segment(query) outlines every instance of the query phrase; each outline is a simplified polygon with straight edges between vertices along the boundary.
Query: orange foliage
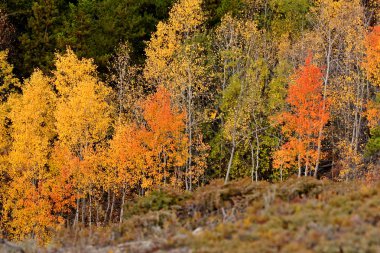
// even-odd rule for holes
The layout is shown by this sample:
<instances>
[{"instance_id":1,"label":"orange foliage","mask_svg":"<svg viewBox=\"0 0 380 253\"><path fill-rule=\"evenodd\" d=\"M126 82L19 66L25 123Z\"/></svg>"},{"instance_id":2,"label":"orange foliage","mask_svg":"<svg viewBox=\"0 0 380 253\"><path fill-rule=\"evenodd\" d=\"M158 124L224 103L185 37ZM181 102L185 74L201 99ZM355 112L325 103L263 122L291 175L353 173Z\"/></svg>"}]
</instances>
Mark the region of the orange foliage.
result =
<instances>
[{"instance_id":1,"label":"orange foliage","mask_svg":"<svg viewBox=\"0 0 380 253\"><path fill-rule=\"evenodd\" d=\"M7 230L11 232L12 237L17 240L22 240L28 237L36 238L39 242L46 242L49 238L52 232L57 229L63 220L59 216L55 216L51 214L52 206L48 197L44 195L43 189L44 185L44 182L31 182L28 177L23 176L14 179L9 188L8 196L9 196L4 204L4 215L2 218L4 223L7 224Z\"/></svg>"},{"instance_id":2,"label":"orange foliage","mask_svg":"<svg viewBox=\"0 0 380 253\"><path fill-rule=\"evenodd\" d=\"M282 125L282 131L288 140L275 155L274 166L278 168L286 164L294 166L296 159L300 166L305 165L307 169L313 164L317 157L317 149L316 151L319 130L326 124L329 118L328 105L323 101L322 92L322 72L320 68L312 63L312 56L310 55L306 60L305 65L298 69L293 77L288 89L287 103L289 104L290 110L281 113L274 117L275 122Z\"/></svg>"},{"instance_id":3,"label":"orange foliage","mask_svg":"<svg viewBox=\"0 0 380 253\"><path fill-rule=\"evenodd\" d=\"M366 57L363 66L366 72L369 79L372 80L375 85L376 86L380 87L380 25L373 27L372 31L369 33L367 35L364 42L366 49Z\"/></svg>"},{"instance_id":4,"label":"orange foliage","mask_svg":"<svg viewBox=\"0 0 380 253\"><path fill-rule=\"evenodd\" d=\"M71 212L71 208L75 206L75 199L74 195L75 185L74 176L75 168L77 168L79 163L79 159L73 156L70 151L67 147L59 144L57 144L54 148L50 162L49 166L50 168L49 176L44 189L51 200L53 206L52 211L57 214L67 214Z\"/></svg>"},{"instance_id":5,"label":"orange foliage","mask_svg":"<svg viewBox=\"0 0 380 253\"><path fill-rule=\"evenodd\" d=\"M365 60L363 64L364 69L367 74L368 79L371 80L375 87L380 88L380 25L373 27L372 31L368 33L365 39L366 55ZM367 105L367 109L365 115L367 118L369 127L373 128L380 125L380 103L376 101L369 101ZM379 93L378 96L380 97Z\"/></svg>"},{"instance_id":6,"label":"orange foliage","mask_svg":"<svg viewBox=\"0 0 380 253\"><path fill-rule=\"evenodd\" d=\"M118 184L127 184L130 188L141 182L141 188L148 189L155 185L170 183L175 185L179 185L178 177L180 174L179 168L185 164L187 156L187 140L184 134L185 124L184 125L185 114L178 111L178 109L171 105L170 93L164 87L159 87L156 93L139 103L142 110L142 115L145 123L140 126L133 124L127 124L123 126L119 126L113 139L110 144L109 160L111 165L116 169L110 178L114 176Z\"/></svg>"},{"instance_id":7,"label":"orange foliage","mask_svg":"<svg viewBox=\"0 0 380 253\"><path fill-rule=\"evenodd\" d=\"M179 183L173 175L180 173L176 169L184 165L187 158L187 139L183 133L185 128L184 119L185 121L185 114L178 111L178 109L171 105L170 94L165 88L159 87L156 93L145 100L141 104L143 111L143 116L146 122L144 134L142 135L143 141L147 148L146 157L149 177L152 178L154 183L163 182L172 182L174 185Z\"/></svg>"}]
</instances>

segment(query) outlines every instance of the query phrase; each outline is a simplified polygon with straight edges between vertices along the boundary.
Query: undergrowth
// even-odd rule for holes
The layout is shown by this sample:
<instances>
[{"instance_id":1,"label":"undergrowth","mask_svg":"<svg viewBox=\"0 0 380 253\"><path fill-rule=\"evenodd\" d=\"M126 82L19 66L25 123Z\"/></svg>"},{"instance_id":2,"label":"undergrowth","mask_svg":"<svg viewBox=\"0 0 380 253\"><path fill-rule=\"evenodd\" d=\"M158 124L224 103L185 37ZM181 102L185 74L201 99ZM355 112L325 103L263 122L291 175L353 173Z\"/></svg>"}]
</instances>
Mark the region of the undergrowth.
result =
<instances>
[{"instance_id":1,"label":"undergrowth","mask_svg":"<svg viewBox=\"0 0 380 253\"><path fill-rule=\"evenodd\" d=\"M123 223L104 228L63 229L44 250L53 252L92 252L232 252L236 253L245 252L380 252L380 242L377 237L380 233L380 184L367 184L360 181L336 182L311 178L302 179L290 179L285 182L274 184L263 182L255 183L248 179L232 182L226 185L218 180L192 193L178 191L171 189L161 188L126 204L126 211ZM33 252L32 248L27 252Z\"/></svg>"}]
</instances>

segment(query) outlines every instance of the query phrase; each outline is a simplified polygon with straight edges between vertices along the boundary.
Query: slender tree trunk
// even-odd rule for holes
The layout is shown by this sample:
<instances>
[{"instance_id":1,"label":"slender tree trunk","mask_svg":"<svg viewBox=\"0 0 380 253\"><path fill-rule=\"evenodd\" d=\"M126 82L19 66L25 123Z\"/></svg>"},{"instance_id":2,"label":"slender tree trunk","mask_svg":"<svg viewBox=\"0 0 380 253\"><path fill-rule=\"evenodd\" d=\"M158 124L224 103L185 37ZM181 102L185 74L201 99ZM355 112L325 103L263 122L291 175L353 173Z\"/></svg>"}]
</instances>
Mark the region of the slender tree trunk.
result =
<instances>
[{"instance_id":1,"label":"slender tree trunk","mask_svg":"<svg viewBox=\"0 0 380 253\"><path fill-rule=\"evenodd\" d=\"M164 185L168 184L167 183L166 169L167 167L167 156L165 152L164 157L164 167L163 171L164 175Z\"/></svg>"},{"instance_id":2,"label":"slender tree trunk","mask_svg":"<svg viewBox=\"0 0 380 253\"><path fill-rule=\"evenodd\" d=\"M243 87L241 87L239 97L239 101L238 105L235 109L234 114L234 126L232 132L232 146L231 153L227 169L227 172L225 178L225 185L228 182L231 169L234 156L236 147L237 129L238 113L240 110L241 105L240 102L240 98L241 98L244 91Z\"/></svg>"},{"instance_id":3,"label":"slender tree trunk","mask_svg":"<svg viewBox=\"0 0 380 253\"><path fill-rule=\"evenodd\" d=\"M251 161L252 165L251 174L251 179L253 183L254 180L255 164L254 153L253 144L251 143L250 142L251 150Z\"/></svg>"},{"instance_id":4,"label":"slender tree trunk","mask_svg":"<svg viewBox=\"0 0 380 253\"><path fill-rule=\"evenodd\" d=\"M104 224L108 223L107 222L107 219L110 206L110 189L108 189L107 198L107 206L104 219Z\"/></svg>"},{"instance_id":5,"label":"slender tree trunk","mask_svg":"<svg viewBox=\"0 0 380 253\"><path fill-rule=\"evenodd\" d=\"M91 194L92 195L90 191L89 198L89 226L91 231L92 225L92 198Z\"/></svg>"},{"instance_id":6,"label":"slender tree trunk","mask_svg":"<svg viewBox=\"0 0 380 253\"><path fill-rule=\"evenodd\" d=\"M235 145L236 145L234 140L233 139L233 143L230 157L227 169L227 171L225 179L225 185L228 182L231 168L234 156L235 150Z\"/></svg>"},{"instance_id":7,"label":"slender tree trunk","mask_svg":"<svg viewBox=\"0 0 380 253\"><path fill-rule=\"evenodd\" d=\"M96 200L96 226L99 227L99 204Z\"/></svg>"},{"instance_id":8,"label":"slender tree trunk","mask_svg":"<svg viewBox=\"0 0 380 253\"><path fill-rule=\"evenodd\" d=\"M255 176L255 180L257 183L258 179L258 175L259 163L259 157L260 145L258 135L258 130L256 126L255 138L256 136L256 161Z\"/></svg>"},{"instance_id":9,"label":"slender tree trunk","mask_svg":"<svg viewBox=\"0 0 380 253\"><path fill-rule=\"evenodd\" d=\"M82 198L82 223L84 226L85 222L85 209L86 207L85 198L86 197Z\"/></svg>"},{"instance_id":10,"label":"slender tree trunk","mask_svg":"<svg viewBox=\"0 0 380 253\"><path fill-rule=\"evenodd\" d=\"M355 155L358 151L359 141L361 128L362 120L363 104L365 89L365 85L363 85L360 81L358 84L357 101L356 106L359 105L359 106L357 109L357 116L355 117L357 122L356 121L355 136L355 141L354 145L355 151Z\"/></svg>"},{"instance_id":11,"label":"slender tree trunk","mask_svg":"<svg viewBox=\"0 0 380 253\"><path fill-rule=\"evenodd\" d=\"M119 223L121 224L123 220L124 210L125 199L126 191L126 184L123 188L122 197L122 201L120 211L120 218Z\"/></svg>"},{"instance_id":12,"label":"slender tree trunk","mask_svg":"<svg viewBox=\"0 0 380 253\"><path fill-rule=\"evenodd\" d=\"M111 209L110 211L109 222L112 222L113 213L115 200L115 194L113 191L112 198Z\"/></svg>"},{"instance_id":13,"label":"slender tree trunk","mask_svg":"<svg viewBox=\"0 0 380 253\"><path fill-rule=\"evenodd\" d=\"M308 166L309 162L308 157L306 162L305 169L305 174L304 172L305 177L308 176Z\"/></svg>"},{"instance_id":14,"label":"slender tree trunk","mask_svg":"<svg viewBox=\"0 0 380 253\"><path fill-rule=\"evenodd\" d=\"M185 188L187 192L189 190L188 179L187 181L188 167L188 161L185 166L185 174L184 178L185 182Z\"/></svg>"},{"instance_id":15,"label":"slender tree trunk","mask_svg":"<svg viewBox=\"0 0 380 253\"><path fill-rule=\"evenodd\" d=\"M326 53L326 57L327 65L324 79L323 98L323 112L321 113L325 113L326 108L327 90L327 86L329 78L331 65L331 61L332 45L335 39L336 38L332 39L331 36L331 31L329 31L329 41L328 48ZM314 174L314 177L317 177L317 175L319 167L321 151L323 127L322 123L319 129L317 145L317 157Z\"/></svg>"},{"instance_id":16,"label":"slender tree trunk","mask_svg":"<svg viewBox=\"0 0 380 253\"><path fill-rule=\"evenodd\" d=\"M298 154L298 176L300 179L301 175L301 165L300 154Z\"/></svg>"},{"instance_id":17,"label":"slender tree trunk","mask_svg":"<svg viewBox=\"0 0 380 253\"><path fill-rule=\"evenodd\" d=\"M193 145L192 141L193 136L192 135L192 109L192 78L191 74L190 67L188 67L188 96L187 100L188 104L187 103L188 115L188 123L189 151L188 166L187 175L185 175L189 177L188 191L192 191L192 179L191 175L192 171L192 145Z\"/></svg>"},{"instance_id":18,"label":"slender tree trunk","mask_svg":"<svg viewBox=\"0 0 380 253\"><path fill-rule=\"evenodd\" d=\"M73 225L74 227L77 226L77 225L79 221L79 208L80 200L79 196L77 196L76 205L76 210L75 217Z\"/></svg>"}]
</instances>

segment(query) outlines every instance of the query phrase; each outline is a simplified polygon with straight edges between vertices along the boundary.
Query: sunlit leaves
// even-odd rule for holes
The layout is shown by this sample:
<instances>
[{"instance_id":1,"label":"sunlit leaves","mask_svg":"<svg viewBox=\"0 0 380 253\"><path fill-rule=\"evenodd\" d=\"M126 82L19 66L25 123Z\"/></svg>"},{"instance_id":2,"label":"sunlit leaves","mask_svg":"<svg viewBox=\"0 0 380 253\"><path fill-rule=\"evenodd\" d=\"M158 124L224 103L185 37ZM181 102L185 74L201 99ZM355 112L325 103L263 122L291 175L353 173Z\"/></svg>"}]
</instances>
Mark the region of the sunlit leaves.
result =
<instances>
[{"instance_id":1,"label":"sunlit leaves","mask_svg":"<svg viewBox=\"0 0 380 253\"><path fill-rule=\"evenodd\" d=\"M285 111L274 117L276 123L281 125L281 129L287 140L280 150L275 153L275 166L278 168L288 168L294 165L297 160L300 171L301 165L306 167L306 172L314 164L317 158L317 141L320 128L324 126L329 119L328 104L323 100L322 93L322 72L320 68L312 63L311 54L306 60L305 65L300 67L294 76L292 81L289 86L287 100L286 100L290 107L288 111Z\"/></svg>"}]
</instances>

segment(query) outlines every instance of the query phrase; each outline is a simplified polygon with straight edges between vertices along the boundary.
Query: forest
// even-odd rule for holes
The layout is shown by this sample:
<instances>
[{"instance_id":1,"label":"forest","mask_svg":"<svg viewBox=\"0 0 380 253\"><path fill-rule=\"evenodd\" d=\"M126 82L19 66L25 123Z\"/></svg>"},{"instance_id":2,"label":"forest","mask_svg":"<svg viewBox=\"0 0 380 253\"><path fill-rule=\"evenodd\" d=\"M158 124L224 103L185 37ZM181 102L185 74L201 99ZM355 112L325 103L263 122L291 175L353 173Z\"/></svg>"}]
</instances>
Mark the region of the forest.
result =
<instances>
[{"instance_id":1,"label":"forest","mask_svg":"<svg viewBox=\"0 0 380 253\"><path fill-rule=\"evenodd\" d=\"M260 215L240 222L238 230L251 222L260 222L261 212L269 212L271 203L278 201L299 201L304 197L333 199L330 206L336 207L332 194L359 201L356 191L375 203L379 187L354 189L347 185L373 185L380 179L380 0L0 0L0 236L11 243L32 240L41 246L50 244L66 231L92 234L101 229L120 229L133 226L131 218L155 211L159 217L163 208L188 207L184 201L193 201L196 208L202 192L222 192L215 202L226 201L223 191L237 192L246 199L263 199ZM241 217L227 212L243 201L229 200L234 206L220 204L214 209L203 208L209 221L216 211L223 217L218 223L228 222L228 217ZM194 217L189 217L176 210L174 214L191 220L174 229L192 224ZM288 181L303 189L296 198L291 183L285 188ZM223 252L222 247L214 251L195 249L195 252ZM248 205L245 201L240 213L249 213ZM311 195L309 189L322 189L322 184L328 187ZM281 210L275 209L273 216L281 216ZM159 209L154 207L155 200L161 203ZM297 209L296 204L289 204L289 208ZM153 202L146 207L144 200ZM344 196L345 188L351 195ZM241 182L243 188L235 187ZM210 235L211 240L219 241Z\"/></svg>"}]
</instances>

